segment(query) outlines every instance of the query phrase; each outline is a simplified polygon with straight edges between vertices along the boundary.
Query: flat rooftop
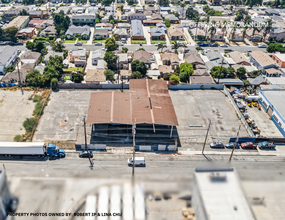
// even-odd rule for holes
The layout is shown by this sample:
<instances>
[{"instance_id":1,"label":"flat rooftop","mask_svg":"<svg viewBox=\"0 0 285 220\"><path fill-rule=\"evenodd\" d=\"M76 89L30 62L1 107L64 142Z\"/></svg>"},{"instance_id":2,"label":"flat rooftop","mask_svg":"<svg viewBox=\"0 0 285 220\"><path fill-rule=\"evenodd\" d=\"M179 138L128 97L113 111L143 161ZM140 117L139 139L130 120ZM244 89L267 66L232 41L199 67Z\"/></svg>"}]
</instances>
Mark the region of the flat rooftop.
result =
<instances>
[{"instance_id":1,"label":"flat rooftop","mask_svg":"<svg viewBox=\"0 0 285 220\"><path fill-rule=\"evenodd\" d=\"M264 95L274 107L283 118L284 120L285 118L285 102L280 100L285 100L285 90L282 90L278 91L264 91L262 92Z\"/></svg>"},{"instance_id":2,"label":"flat rooftop","mask_svg":"<svg viewBox=\"0 0 285 220\"><path fill-rule=\"evenodd\" d=\"M231 171L230 169L226 171L217 171L195 172L195 179L198 186L199 193L202 203L205 212L208 217L208 219L217 220L242 219L243 220L253 220L254 218L248 203L242 189L237 175L233 168Z\"/></svg>"}]
</instances>

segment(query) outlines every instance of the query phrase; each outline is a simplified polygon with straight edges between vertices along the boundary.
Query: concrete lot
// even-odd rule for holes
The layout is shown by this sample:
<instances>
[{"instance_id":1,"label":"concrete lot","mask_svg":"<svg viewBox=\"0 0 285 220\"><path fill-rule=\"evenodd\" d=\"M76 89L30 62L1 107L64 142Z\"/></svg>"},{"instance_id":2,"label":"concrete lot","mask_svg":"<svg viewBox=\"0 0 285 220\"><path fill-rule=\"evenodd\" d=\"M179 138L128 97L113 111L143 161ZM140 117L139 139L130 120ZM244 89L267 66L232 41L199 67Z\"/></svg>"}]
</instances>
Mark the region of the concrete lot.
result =
<instances>
[{"instance_id":1,"label":"concrete lot","mask_svg":"<svg viewBox=\"0 0 285 220\"><path fill-rule=\"evenodd\" d=\"M200 150L204 142L208 125L208 119L211 119L211 125L210 129L205 150L210 150L209 143L216 141L220 141L224 143L228 143L229 139L236 136L239 123L239 120L235 112L228 99L227 99L222 91L210 90L180 90L178 91L169 91L175 110L179 125L177 128L179 138L182 148L187 148L190 150ZM244 127L241 127L240 137L247 137L248 135Z\"/></svg>"},{"instance_id":2,"label":"concrete lot","mask_svg":"<svg viewBox=\"0 0 285 220\"><path fill-rule=\"evenodd\" d=\"M0 141L13 141L14 136L25 133L25 129L22 125L26 118L31 118L34 110L35 104L32 100L27 99L34 93L31 91L24 91L22 95L21 90L9 91L0 90L0 106L1 118L0 123L1 121L0 132Z\"/></svg>"},{"instance_id":3,"label":"concrete lot","mask_svg":"<svg viewBox=\"0 0 285 220\"><path fill-rule=\"evenodd\" d=\"M257 107L251 107L253 108L247 107L247 111L249 115L249 117L255 121L255 123L261 131L261 135L265 137L274 137L283 138L282 134L280 132L273 122L270 118L268 114L267 114L262 107L259 111Z\"/></svg>"},{"instance_id":4,"label":"concrete lot","mask_svg":"<svg viewBox=\"0 0 285 220\"><path fill-rule=\"evenodd\" d=\"M90 94L93 92L102 92L107 90L59 90L61 91L51 93L49 104L45 109L43 116L42 116L36 132L34 136L34 141L58 140L59 141L76 141L79 135L79 128L83 126L83 116L87 116L88 111L88 107L90 99ZM84 136L83 129L81 129L82 133L80 135Z\"/></svg>"}]
</instances>

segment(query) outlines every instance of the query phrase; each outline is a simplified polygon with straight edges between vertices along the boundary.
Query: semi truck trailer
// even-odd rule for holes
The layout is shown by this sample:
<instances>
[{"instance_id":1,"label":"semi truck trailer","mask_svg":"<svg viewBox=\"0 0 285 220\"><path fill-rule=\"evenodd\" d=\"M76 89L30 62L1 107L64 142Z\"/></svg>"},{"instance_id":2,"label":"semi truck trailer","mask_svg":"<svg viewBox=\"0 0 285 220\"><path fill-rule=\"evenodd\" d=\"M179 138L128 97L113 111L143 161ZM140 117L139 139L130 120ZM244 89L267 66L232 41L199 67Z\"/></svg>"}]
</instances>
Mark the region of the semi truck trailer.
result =
<instances>
[{"instance_id":1,"label":"semi truck trailer","mask_svg":"<svg viewBox=\"0 0 285 220\"><path fill-rule=\"evenodd\" d=\"M60 149L54 145L50 143L46 146L47 145L43 142L0 142L0 155L5 156L32 156L47 157L45 156L52 157L57 157L61 158L66 156L64 150Z\"/></svg>"}]
</instances>

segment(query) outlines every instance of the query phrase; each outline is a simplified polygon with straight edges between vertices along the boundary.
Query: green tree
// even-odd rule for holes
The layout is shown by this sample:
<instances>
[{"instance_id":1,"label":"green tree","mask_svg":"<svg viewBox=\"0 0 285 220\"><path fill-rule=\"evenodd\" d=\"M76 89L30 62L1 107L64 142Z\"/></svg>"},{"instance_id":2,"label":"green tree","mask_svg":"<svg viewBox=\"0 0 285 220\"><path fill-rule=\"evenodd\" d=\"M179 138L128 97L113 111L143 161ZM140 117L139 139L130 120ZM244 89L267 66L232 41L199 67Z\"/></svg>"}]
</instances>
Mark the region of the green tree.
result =
<instances>
[{"instance_id":1,"label":"green tree","mask_svg":"<svg viewBox=\"0 0 285 220\"><path fill-rule=\"evenodd\" d=\"M159 7L160 6L169 6L170 1L168 0L158 0Z\"/></svg>"},{"instance_id":2,"label":"green tree","mask_svg":"<svg viewBox=\"0 0 285 220\"><path fill-rule=\"evenodd\" d=\"M23 140L23 136L21 135L17 135L13 138L14 142L22 142Z\"/></svg>"},{"instance_id":3,"label":"green tree","mask_svg":"<svg viewBox=\"0 0 285 220\"><path fill-rule=\"evenodd\" d=\"M243 80L244 86L249 86L250 84L248 80Z\"/></svg>"},{"instance_id":4,"label":"green tree","mask_svg":"<svg viewBox=\"0 0 285 220\"><path fill-rule=\"evenodd\" d=\"M99 15L101 14L96 14L95 23L100 23L101 22L101 18L103 18Z\"/></svg>"},{"instance_id":5,"label":"green tree","mask_svg":"<svg viewBox=\"0 0 285 220\"><path fill-rule=\"evenodd\" d=\"M251 6L249 7L253 7L255 5L262 5L262 0L246 0L245 4Z\"/></svg>"},{"instance_id":6,"label":"green tree","mask_svg":"<svg viewBox=\"0 0 285 220\"><path fill-rule=\"evenodd\" d=\"M166 44L159 43L157 46L157 50L161 49L161 54L164 47L165 49L167 47Z\"/></svg>"},{"instance_id":7,"label":"green tree","mask_svg":"<svg viewBox=\"0 0 285 220\"><path fill-rule=\"evenodd\" d=\"M194 20L194 18L199 17L199 14L197 10L196 10L192 7L188 7L186 11L186 18L191 19L189 20Z\"/></svg>"},{"instance_id":8,"label":"green tree","mask_svg":"<svg viewBox=\"0 0 285 220\"><path fill-rule=\"evenodd\" d=\"M109 23L114 24L115 22L113 15L110 15L109 18Z\"/></svg>"},{"instance_id":9,"label":"green tree","mask_svg":"<svg viewBox=\"0 0 285 220\"><path fill-rule=\"evenodd\" d=\"M241 67L237 69L237 73L236 73L239 78L244 78L246 73L246 69L243 67Z\"/></svg>"},{"instance_id":10,"label":"green tree","mask_svg":"<svg viewBox=\"0 0 285 220\"><path fill-rule=\"evenodd\" d=\"M169 79L170 83L171 84L176 85L180 83L180 77L174 74L172 74Z\"/></svg>"},{"instance_id":11,"label":"green tree","mask_svg":"<svg viewBox=\"0 0 285 220\"><path fill-rule=\"evenodd\" d=\"M9 72L13 72L15 70L15 66L11 65L5 68L4 69L5 74L6 73Z\"/></svg>"},{"instance_id":12,"label":"green tree","mask_svg":"<svg viewBox=\"0 0 285 220\"><path fill-rule=\"evenodd\" d=\"M223 66L221 71L221 66L214 66L210 71L211 74L213 78L225 78L223 77L229 74L229 73L227 68L224 67Z\"/></svg>"},{"instance_id":13,"label":"green tree","mask_svg":"<svg viewBox=\"0 0 285 220\"><path fill-rule=\"evenodd\" d=\"M55 79L59 78L59 74L54 68L50 66L46 66L44 69L43 75L46 76L45 81L45 86L49 86L51 85L51 81L53 78L57 78Z\"/></svg>"},{"instance_id":14,"label":"green tree","mask_svg":"<svg viewBox=\"0 0 285 220\"><path fill-rule=\"evenodd\" d=\"M23 127L25 128L26 132L30 132L28 133L32 132L33 129L37 122L37 119L35 118L27 118L23 123Z\"/></svg>"},{"instance_id":15,"label":"green tree","mask_svg":"<svg viewBox=\"0 0 285 220\"><path fill-rule=\"evenodd\" d=\"M285 52L285 49L281 43L272 42L272 44L271 42L267 48L266 47L267 52L271 53L278 52L276 51L283 53Z\"/></svg>"},{"instance_id":16,"label":"green tree","mask_svg":"<svg viewBox=\"0 0 285 220\"><path fill-rule=\"evenodd\" d=\"M126 47L122 47L122 53L127 53L128 52L128 48Z\"/></svg>"},{"instance_id":17,"label":"green tree","mask_svg":"<svg viewBox=\"0 0 285 220\"><path fill-rule=\"evenodd\" d=\"M271 19L267 19L267 21L265 23L263 27L264 27L264 32L263 37L265 42L265 38L270 32L274 32L273 23L274 23L272 19L270 18Z\"/></svg>"},{"instance_id":18,"label":"green tree","mask_svg":"<svg viewBox=\"0 0 285 220\"><path fill-rule=\"evenodd\" d=\"M138 71L144 76L146 73L148 69L145 63L143 62L138 61L140 60L134 60L131 64L132 73L133 72Z\"/></svg>"},{"instance_id":19,"label":"green tree","mask_svg":"<svg viewBox=\"0 0 285 220\"><path fill-rule=\"evenodd\" d=\"M50 44L51 46L53 51L58 52L63 52L63 49L66 47L64 46L62 41L56 41L58 42L53 41L52 40Z\"/></svg>"},{"instance_id":20,"label":"green tree","mask_svg":"<svg viewBox=\"0 0 285 220\"><path fill-rule=\"evenodd\" d=\"M14 27L9 27L4 30L5 34L5 36L10 38L15 37L18 31L18 29L17 28L13 26Z\"/></svg>"},{"instance_id":21,"label":"green tree","mask_svg":"<svg viewBox=\"0 0 285 220\"><path fill-rule=\"evenodd\" d=\"M176 51L174 52L177 53L177 49L178 50L180 46L177 41L174 41L173 45L172 43L172 49Z\"/></svg>"},{"instance_id":22,"label":"green tree","mask_svg":"<svg viewBox=\"0 0 285 220\"><path fill-rule=\"evenodd\" d=\"M24 16L26 16L30 14L24 9L20 11L19 15Z\"/></svg>"},{"instance_id":23,"label":"green tree","mask_svg":"<svg viewBox=\"0 0 285 220\"><path fill-rule=\"evenodd\" d=\"M202 51L205 50L201 47L196 47L196 50L198 51Z\"/></svg>"},{"instance_id":24,"label":"green tree","mask_svg":"<svg viewBox=\"0 0 285 220\"><path fill-rule=\"evenodd\" d=\"M105 47L107 50L108 51L112 51L117 50L119 46L116 42L114 38L108 38L105 43Z\"/></svg>"},{"instance_id":25,"label":"green tree","mask_svg":"<svg viewBox=\"0 0 285 220\"><path fill-rule=\"evenodd\" d=\"M104 71L105 77L106 75L106 80L108 80L113 81L114 79L114 72L112 70L108 69Z\"/></svg>"},{"instance_id":26,"label":"green tree","mask_svg":"<svg viewBox=\"0 0 285 220\"><path fill-rule=\"evenodd\" d=\"M80 73L72 73L71 76L72 76L71 80L75 83L81 83L82 82L84 78L82 74Z\"/></svg>"},{"instance_id":27,"label":"green tree","mask_svg":"<svg viewBox=\"0 0 285 220\"><path fill-rule=\"evenodd\" d=\"M130 79L142 79L143 77L143 75L138 71L134 71L136 72L132 72Z\"/></svg>"},{"instance_id":28,"label":"green tree","mask_svg":"<svg viewBox=\"0 0 285 220\"><path fill-rule=\"evenodd\" d=\"M235 76L235 69L233 67L229 67L227 68L228 72L228 75L230 78L234 78Z\"/></svg>"},{"instance_id":29,"label":"green tree","mask_svg":"<svg viewBox=\"0 0 285 220\"><path fill-rule=\"evenodd\" d=\"M0 27L0 39L1 41L4 37L5 39L5 34L4 30Z\"/></svg>"},{"instance_id":30,"label":"green tree","mask_svg":"<svg viewBox=\"0 0 285 220\"><path fill-rule=\"evenodd\" d=\"M104 60L107 64L108 69L115 70L116 68L116 64L118 57L118 56L113 53L114 52L108 51L105 54L103 60L104 58Z\"/></svg>"},{"instance_id":31,"label":"green tree","mask_svg":"<svg viewBox=\"0 0 285 220\"><path fill-rule=\"evenodd\" d=\"M255 70L257 71L252 71L247 74L252 78L255 78L260 75L261 75L261 71L259 70Z\"/></svg>"},{"instance_id":32,"label":"green tree","mask_svg":"<svg viewBox=\"0 0 285 220\"><path fill-rule=\"evenodd\" d=\"M142 50L145 51L145 49L144 48L140 48L136 50L138 51Z\"/></svg>"},{"instance_id":33,"label":"green tree","mask_svg":"<svg viewBox=\"0 0 285 220\"><path fill-rule=\"evenodd\" d=\"M253 21L252 20L250 15L246 15L244 19L245 24L249 24Z\"/></svg>"},{"instance_id":34,"label":"green tree","mask_svg":"<svg viewBox=\"0 0 285 220\"><path fill-rule=\"evenodd\" d=\"M44 50L46 47L44 43L42 42L36 42L35 47L34 49L38 52L41 52L43 48Z\"/></svg>"},{"instance_id":35,"label":"green tree","mask_svg":"<svg viewBox=\"0 0 285 220\"><path fill-rule=\"evenodd\" d=\"M165 25L168 29L169 28L171 24L170 23L170 19L165 19L164 21L165 23Z\"/></svg>"},{"instance_id":36,"label":"green tree","mask_svg":"<svg viewBox=\"0 0 285 220\"><path fill-rule=\"evenodd\" d=\"M50 56L49 59L49 60L46 66L49 67L53 68L57 71L58 75L62 74L63 73L62 68L63 70L63 60L61 56L55 55L57 56L52 57L54 56Z\"/></svg>"},{"instance_id":37,"label":"green tree","mask_svg":"<svg viewBox=\"0 0 285 220\"><path fill-rule=\"evenodd\" d=\"M189 78L194 72L194 71L193 67L191 63L184 63L180 64L180 72L179 76L181 81L184 82L189 82Z\"/></svg>"},{"instance_id":38,"label":"green tree","mask_svg":"<svg viewBox=\"0 0 285 220\"><path fill-rule=\"evenodd\" d=\"M133 5L134 4L133 0L127 0L128 5Z\"/></svg>"},{"instance_id":39,"label":"green tree","mask_svg":"<svg viewBox=\"0 0 285 220\"><path fill-rule=\"evenodd\" d=\"M26 76L26 81L29 86L37 86L35 87L41 86L42 75L41 74L38 70L34 69L30 71L29 71L27 75Z\"/></svg>"}]
</instances>

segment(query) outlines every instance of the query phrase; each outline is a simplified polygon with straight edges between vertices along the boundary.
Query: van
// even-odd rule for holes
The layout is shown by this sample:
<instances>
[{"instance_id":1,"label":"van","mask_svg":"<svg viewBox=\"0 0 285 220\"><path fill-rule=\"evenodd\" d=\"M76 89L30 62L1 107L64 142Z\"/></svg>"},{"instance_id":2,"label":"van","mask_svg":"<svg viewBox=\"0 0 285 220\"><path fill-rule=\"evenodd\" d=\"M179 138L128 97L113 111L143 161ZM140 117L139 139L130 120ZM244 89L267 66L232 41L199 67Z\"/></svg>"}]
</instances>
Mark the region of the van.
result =
<instances>
[{"instance_id":1,"label":"van","mask_svg":"<svg viewBox=\"0 0 285 220\"><path fill-rule=\"evenodd\" d=\"M133 165L138 166L145 166L145 161L144 157L135 157L135 164ZM128 161L128 166L132 166L133 164L133 158L129 158Z\"/></svg>"}]
</instances>

